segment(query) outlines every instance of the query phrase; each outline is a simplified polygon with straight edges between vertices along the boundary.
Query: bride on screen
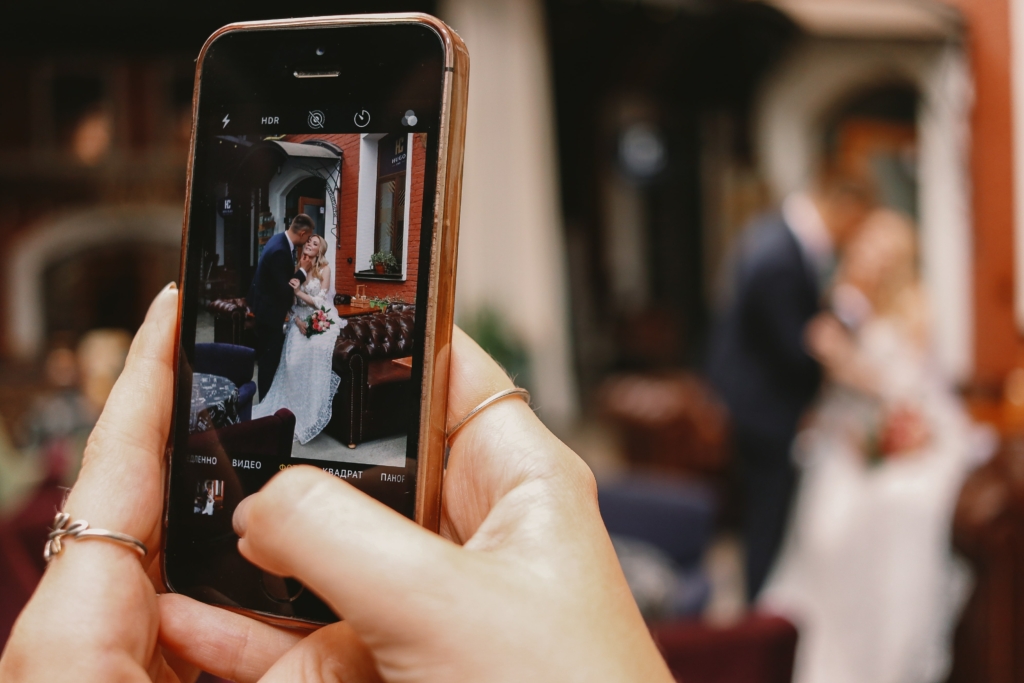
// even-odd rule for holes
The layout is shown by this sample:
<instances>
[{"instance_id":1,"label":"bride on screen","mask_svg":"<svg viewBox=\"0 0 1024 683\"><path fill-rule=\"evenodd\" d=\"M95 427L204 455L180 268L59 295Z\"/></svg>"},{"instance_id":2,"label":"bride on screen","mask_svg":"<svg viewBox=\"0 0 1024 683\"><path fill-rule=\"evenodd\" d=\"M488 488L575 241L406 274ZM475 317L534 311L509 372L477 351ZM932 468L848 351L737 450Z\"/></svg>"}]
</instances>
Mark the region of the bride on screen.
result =
<instances>
[{"instance_id":1,"label":"bride on screen","mask_svg":"<svg viewBox=\"0 0 1024 683\"><path fill-rule=\"evenodd\" d=\"M313 234L303 247L300 262L308 272L308 278L300 285L296 279L291 281L297 299L291 311L280 365L268 394L252 411L253 419L272 415L283 407L289 409L296 417L294 439L304 445L320 433L331 419L333 398L341 379L332 369L333 350L339 333L346 323L338 317L331 300L331 270L326 259L327 243L322 237ZM310 317L321 309L326 309L331 325L325 332L307 336Z\"/></svg>"}]
</instances>

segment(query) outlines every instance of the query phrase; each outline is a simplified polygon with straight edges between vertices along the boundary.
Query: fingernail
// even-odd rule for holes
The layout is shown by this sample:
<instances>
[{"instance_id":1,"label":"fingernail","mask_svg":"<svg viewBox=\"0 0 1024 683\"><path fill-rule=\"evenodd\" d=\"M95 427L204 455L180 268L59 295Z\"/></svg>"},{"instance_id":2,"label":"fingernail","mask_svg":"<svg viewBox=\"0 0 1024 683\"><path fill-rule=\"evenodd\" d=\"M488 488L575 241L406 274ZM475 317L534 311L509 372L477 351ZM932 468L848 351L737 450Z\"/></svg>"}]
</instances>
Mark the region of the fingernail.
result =
<instances>
[{"instance_id":1,"label":"fingernail","mask_svg":"<svg viewBox=\"0 0 1024 683\"><path fill-rule=\"evenodd\" d=\"M172 281L165 288L166 290L175 291L178 289L176 282Z\"/></svg>"},{"instance_id":2,"label":"fingernail","mask_svg":"<svg viewBox=\"0 0 1024 683\"><path fill-rule=\"evenodd\" d=\"M232 520L234 530L239 537L244 537L246 531L247 519L247 508L249 504L250 498L247 497L238 504L235 509Z\"/></svg>"}]
</instances>

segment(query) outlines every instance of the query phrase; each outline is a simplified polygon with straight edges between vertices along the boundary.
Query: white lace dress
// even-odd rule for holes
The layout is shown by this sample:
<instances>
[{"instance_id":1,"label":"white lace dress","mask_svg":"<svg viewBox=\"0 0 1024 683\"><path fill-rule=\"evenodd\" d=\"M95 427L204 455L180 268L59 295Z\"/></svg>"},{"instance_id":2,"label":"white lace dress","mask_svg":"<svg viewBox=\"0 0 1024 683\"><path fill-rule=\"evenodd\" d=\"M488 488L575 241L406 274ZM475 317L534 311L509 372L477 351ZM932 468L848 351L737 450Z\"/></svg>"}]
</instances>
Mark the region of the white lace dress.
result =
<instances>
[{"instance_id":1,"label":"white lace dress","mask_svg":"<svg viewBox=\"0 0 1024 683\"><path fill-rule=\"evenodd\" d=\"M294 439L304 445L318 435L327 425L331 418L333 398L341 380L332 370L332 357L336 339L347 321L339 318L332 304L328 302L329 292L317 278L309 278L301 287L302 291L311 296L319 307L326 308L334 324L326 332L307 338L293 322L289 322L279 366L268 394L252 411L252 419L268 416L283 408L290 410L296 418ZM298 299L292 309L292 318L307 319L315 310Z\"/></svg>"},{"instance_id":2,"label":"white lace dress","mask_svg":"<svg viewBox=\"0 0 1024 683\"><path fill-rule=\"evenodd\" d=\"M924 415L932 441L919 451L870 465L863 452L867 432L879 421L880 402L834 384L826 388L809 427L800 436L795 448L802 472L800 490L784 549L760 600L762 608L790 617L801 630L794 679L795 683L937 683L947 677L953 626L970 582L963 566L952 553L950 536L956 498L967 472L989 451L985 433L972 425L965 411L924 356L907 342L899 327L879 318L861 330L859 353L879 371L885 404L914 406Z\"/></svg>"}]
</instances>

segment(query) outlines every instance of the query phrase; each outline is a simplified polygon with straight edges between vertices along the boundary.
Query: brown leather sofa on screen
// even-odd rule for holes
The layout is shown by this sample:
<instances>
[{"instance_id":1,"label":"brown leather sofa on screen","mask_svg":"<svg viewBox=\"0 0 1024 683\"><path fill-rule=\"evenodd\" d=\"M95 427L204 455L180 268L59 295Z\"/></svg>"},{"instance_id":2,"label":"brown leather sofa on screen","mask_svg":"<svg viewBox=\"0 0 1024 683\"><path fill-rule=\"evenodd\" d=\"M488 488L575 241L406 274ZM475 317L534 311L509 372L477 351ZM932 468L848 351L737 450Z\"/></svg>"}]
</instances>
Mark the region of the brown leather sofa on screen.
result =
<instances>
[{"instance_id":1,"label":"brown leather sofa on screen","mask_svg":"<svg viewBox=\"0 0 1024 683\"><path fill-rule=\"evenodd\" d=\"M411 357L413 349L415 306L394 303L384 312L347 318L348 324L341 332L335 346L333 368L341 380L333 405L332 418L325 431L334 438L351 447L363 442L400 434L408 428L412 393L411 368L408 362L394 362Z\"/></svg>"},{"instance_id":2,"label":"brown leather sofa on screen","mask_svg":"<svg viewBox=\"0 0 1024 683\"><path fill-rule=\"evenodd\" d=\"M214 341L218 343L224 343L254 347L255 342L254 329L254 318L249 316L245 298L215 299L206 305L206 310L214 316Z\"/></svg>"}]
</instances>

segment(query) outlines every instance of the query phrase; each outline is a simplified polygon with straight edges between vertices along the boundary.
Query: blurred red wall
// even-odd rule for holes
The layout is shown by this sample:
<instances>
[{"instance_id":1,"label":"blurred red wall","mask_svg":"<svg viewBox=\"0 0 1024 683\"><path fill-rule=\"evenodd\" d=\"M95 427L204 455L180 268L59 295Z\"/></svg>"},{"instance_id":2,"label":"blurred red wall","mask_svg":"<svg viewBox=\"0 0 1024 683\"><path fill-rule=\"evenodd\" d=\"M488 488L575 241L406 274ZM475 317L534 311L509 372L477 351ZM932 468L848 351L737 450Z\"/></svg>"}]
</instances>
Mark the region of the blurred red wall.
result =
<instances>
[{"instance_id":1,"label":"blurred red wall","mask_svg":"<svg viewBox=\"0 0 1024 683\"><path fill-rule=\"evenodd\" d=\"M969 34L969 51L975 80L976 96L972 126L971 169L972 173L974 233L975 379L981 383L1000 383L1024 351L1024 347L1014 319L1014 224L1011 68L1011 46L1009 0L946 0L963 11Z\"/></svg>"}]
</instances>

